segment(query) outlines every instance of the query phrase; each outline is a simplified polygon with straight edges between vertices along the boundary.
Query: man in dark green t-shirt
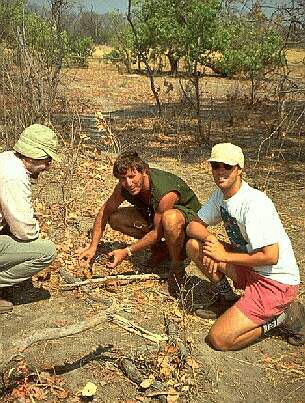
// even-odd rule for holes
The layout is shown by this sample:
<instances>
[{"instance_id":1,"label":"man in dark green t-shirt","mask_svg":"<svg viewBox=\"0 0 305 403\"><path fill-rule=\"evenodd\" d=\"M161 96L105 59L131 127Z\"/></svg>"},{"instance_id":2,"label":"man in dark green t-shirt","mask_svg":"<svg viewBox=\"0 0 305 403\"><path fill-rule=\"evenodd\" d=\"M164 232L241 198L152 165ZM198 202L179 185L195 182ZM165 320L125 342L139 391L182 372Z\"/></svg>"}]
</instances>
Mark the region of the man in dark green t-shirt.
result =
<instances>
[{"instance_id":1,"label":"man in dark green t-shirt","mask_svg":"<svg viewBox=\"0 0 305 403\"><path fill-rule=\"evenodd\" d=\"M174 174L150 167L140 158L136 152L123 152L114 163L113 172L114 176L119 180L111 195L103 205L96 217L94 225L91 243L80 253L79 258L89 263L94 257L99 243L107 223L114 229L139 240L126 248L113 250L108 256L113 258L113 262L108 264L110 268L114 268L128 256L147 248L158 251L162 244L161 239L165 239L171 261L168 284L170 293L176 294L184 280L184 269L181 263L184 255L185 236L185 226L194 219L199 208L200 204L195 194L183 180ZM119 207L125 200L130 203L132 207Z\"/></svg>"}]
</instances>

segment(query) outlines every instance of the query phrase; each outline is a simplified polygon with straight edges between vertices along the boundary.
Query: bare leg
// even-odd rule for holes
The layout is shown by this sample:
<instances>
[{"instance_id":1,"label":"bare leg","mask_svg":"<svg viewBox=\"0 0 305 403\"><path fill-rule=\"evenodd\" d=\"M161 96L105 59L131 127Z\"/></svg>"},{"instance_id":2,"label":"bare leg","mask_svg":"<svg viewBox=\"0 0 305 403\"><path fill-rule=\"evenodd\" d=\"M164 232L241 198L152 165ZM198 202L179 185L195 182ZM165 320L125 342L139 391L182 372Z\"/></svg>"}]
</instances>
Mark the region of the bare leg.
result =
<instances>
[{"instance_id":1,"label":"bare leg","mask_svg":"<svg viewBox=\"0 0 305 403\"><path fill-rule=\"evenodd\" d=\"M238 307L232 306L214 323L209 332L206 339L209 344L215 349L223 351L238 350L250 344L262 335L262 327L258 325L243 314Z\"/></svg>"},{"instance_id":2,"label":"bare leg","mask_svg":"<svg viewBox=\"0 0 305 403\"><path fill-rule=\"evenodd\" d=\"M169 251L173 267L174 265L179 265L182 259L183 250L185 238L185 220L184 216L180 210L176 209L171 209L166 211L165 211L162 217L162 223L163 227L164 235Z\"/></svg>"},{"instance_id":3,"label":"bare leg","mask_svg":"<svg viewBox=\"0 0 305 403\"><path fill-rule=\"evenodd\" d=\"M177 297L179 296L182 289L185 278L185 271L182 262L183 256L182 258L185 238L185 219L183 214L177 209L171 209L163 213L162 219L163 231L164 235L169 251L171 259L171 268L169 273L168 282L168 291L172 296Z\"/></svg>"},{"instance_id":4,"label":"bare leg","mask_svg":"<svg viewBox=\"0 0 305 403\"><path fill-rule=\"evenodd\" d=\"M133 237L137 239L141 239L150 230L147 222L145 219L137 209L133 207L121 207L114 213L109 217L109 223L112 229L116 230L125 234Z\"/></svg>"},{"instance_id":5,"label":"bare leg","mask_svg":"<svg viewBox=\"0 0 305 403\"><path fill-rule=\"evenodd\" d=\"M187 243L186 248L188 256L192 259L201 271L215 286L215 288L218 293L218 298L208 307L195 310L196 315L204 319L215 319L221 315L237 301L238 297L234 292L227 280L226 276L227 276L236 281L236 272L233 266L223 263L217 263L217 272L209 271L210 266L214 268L214 261L206 257L203 252L203 243L195 239L190 239Z\"/></svg>"}]
</instances>

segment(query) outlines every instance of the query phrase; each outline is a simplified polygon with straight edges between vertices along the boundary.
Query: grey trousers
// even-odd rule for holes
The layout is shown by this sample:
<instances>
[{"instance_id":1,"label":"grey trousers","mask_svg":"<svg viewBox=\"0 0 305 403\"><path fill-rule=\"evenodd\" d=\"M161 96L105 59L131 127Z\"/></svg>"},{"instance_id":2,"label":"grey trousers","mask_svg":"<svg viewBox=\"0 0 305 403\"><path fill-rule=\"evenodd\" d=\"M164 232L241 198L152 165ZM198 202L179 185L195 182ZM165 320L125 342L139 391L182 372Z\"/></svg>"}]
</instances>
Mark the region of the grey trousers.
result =
<instances>
[{"instance_id":1,"label":"grey trousers","mask_svg":"<svg viewBox=\"0 0 305 403\"><path fill-rule=\"evenodd\" d=\"M8 235L0 235L0 289L4 287L9 287L24 281L30 278L35 274L43 269L53 261L56 255L56 248L53 242L49 240L39 238L32 241L20 241Z\"/></svg>"}]
</instances>

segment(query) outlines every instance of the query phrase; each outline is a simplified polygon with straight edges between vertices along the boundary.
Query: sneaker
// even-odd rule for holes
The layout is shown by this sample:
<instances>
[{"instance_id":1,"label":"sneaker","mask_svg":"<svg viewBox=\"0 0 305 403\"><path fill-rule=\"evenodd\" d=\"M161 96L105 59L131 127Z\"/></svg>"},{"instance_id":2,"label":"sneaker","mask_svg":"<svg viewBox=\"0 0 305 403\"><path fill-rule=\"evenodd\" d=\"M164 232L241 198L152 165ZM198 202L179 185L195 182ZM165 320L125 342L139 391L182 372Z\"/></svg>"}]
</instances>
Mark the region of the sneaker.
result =
<instances>
[{"instance_id":1,"label":"sneaker","mask_svg":"<svg viewBox=\"0 0 305 403\"><path fill-rule=\"evenodd\" d=\"M285 312L286 317L281 327L288 333L288 343L296 346L305 344L305 307L302 303L298 302L294 302L289 305Z\"/></svg>"},{"instance_id":2,"label":"sneaker","mask_svg":"<svg viewBox=\"0 0 305 403\"><path fill-rule=\"evenodd\" d=\"M10 302L6 300L2 299L0 299L0 314L3 313L7 313L12 311L13 309L13 304Z\"/></svg>"},{"instance_id":3,"label":"sneaker","mask_svg":"<svg viewBox=\"0 0 305 403\"><path fill-rule=\"evenodd\" d=\"M195 315L203 319L216 319L222 315L225 311L231 307L238 301L240 297L236 295L234 299L229 301L225 299L220 293L216 301L206 308L201 308L194 311Z\"/></svg>"}]
</instances>

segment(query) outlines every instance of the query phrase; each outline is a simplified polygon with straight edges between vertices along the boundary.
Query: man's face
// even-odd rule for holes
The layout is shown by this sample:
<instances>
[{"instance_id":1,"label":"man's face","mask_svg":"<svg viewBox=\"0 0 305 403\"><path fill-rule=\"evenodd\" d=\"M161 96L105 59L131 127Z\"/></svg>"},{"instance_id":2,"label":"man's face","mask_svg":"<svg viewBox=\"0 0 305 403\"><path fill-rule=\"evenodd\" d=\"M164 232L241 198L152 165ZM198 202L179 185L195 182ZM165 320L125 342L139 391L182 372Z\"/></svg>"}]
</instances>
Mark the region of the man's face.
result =
<instances>
[{"instance_id":1,"label":"man's face","mask_svg":"<svg viewBox=\"0 0 305 403\"><path fill-rule=\"evenodd\" d=\"M121 175L119 179L119 181L123 188L127 190L130 194L134 196L139 194L144 188L144 173L142 173L135 169L129 168L126 172L126 173Z\"/></svg>"},{"instance_id":2,"label":"man's face","mask_svg":"<svg viewBox=\"0 0 305 403\"><path fill-rule=\"evenodd\" d=\"M215 183L221 190L225 193L232 191L238 191L239 187L242 171L237 164L233 166L219 162L211 162L212 172Z\"/></svg>"},{"instance_id":3,"label":"man's face","mask_svg":"<svg viewBox=\"0 0 305 403\"><path fill-rule=\"evenodd\" d=\"M24 164L27 170L30 174L30 178L37 179L40 173L44 171L48 171L50 168L52 162L52 158L50 157L43 159L34 159L26 157L25 159L24 157Z\"/></svg>"}]
</instances>

